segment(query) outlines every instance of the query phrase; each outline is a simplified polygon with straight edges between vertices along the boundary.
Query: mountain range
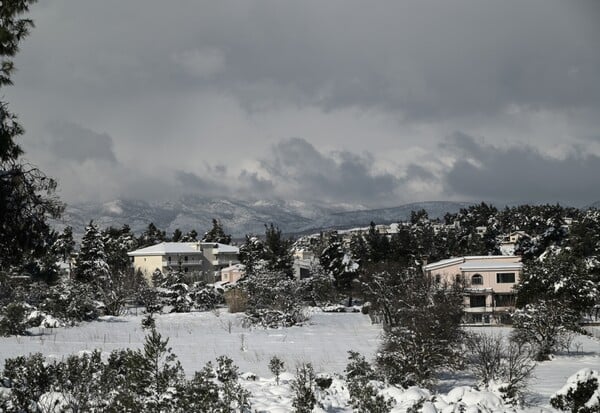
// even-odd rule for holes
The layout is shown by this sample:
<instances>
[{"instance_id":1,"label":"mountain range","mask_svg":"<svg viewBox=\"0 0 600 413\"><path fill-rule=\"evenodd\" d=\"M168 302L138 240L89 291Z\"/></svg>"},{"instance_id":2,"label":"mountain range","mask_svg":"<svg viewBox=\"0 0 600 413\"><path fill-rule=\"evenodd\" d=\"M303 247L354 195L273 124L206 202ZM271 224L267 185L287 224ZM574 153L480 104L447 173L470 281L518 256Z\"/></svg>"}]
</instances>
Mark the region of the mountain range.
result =
<instances>
[{"instance_id":1,"label":"mountain range","mask_svg":"<svg viewBox=\"0 0 600 413\"><path fill-rule=\"evenodd\" d=\"M159 228L170 234L177 228L184 232L194 229L201 234L211 228L213 217L220 220L226 232L230 233L237 239L249 233L263 234L265 224L274 223L286 234L295 234L308 233L330 228L345 229L357 226L366 226L372 221L381 224L396 222L409 219L411 211L425 209L431 218L441 217L448 212L455 212L471 203L437 201L412 203L390 208L374 209L358 208L346 205L322 205L300 201L280 200L261 200L247 201L228 199L211 199L194 196L186 196L176 201L160 202L152 202L136 200L115 200L103 203L82 203L69 205L60 221L56 223L57 227L72 226L75 236L83 234L85 226L92 220L100 227L129 225L135 234L140 234L152 222Z\"/></svg>"}]
</instances>

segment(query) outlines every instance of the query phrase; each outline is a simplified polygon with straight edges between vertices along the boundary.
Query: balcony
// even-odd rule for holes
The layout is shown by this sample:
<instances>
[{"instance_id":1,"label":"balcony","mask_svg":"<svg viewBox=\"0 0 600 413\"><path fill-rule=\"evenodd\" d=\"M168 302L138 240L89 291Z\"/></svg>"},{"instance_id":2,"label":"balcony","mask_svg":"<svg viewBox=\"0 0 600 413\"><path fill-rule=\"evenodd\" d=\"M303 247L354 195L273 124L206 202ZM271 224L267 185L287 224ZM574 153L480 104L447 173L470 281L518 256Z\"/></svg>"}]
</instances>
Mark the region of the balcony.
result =
<instances>
[{"instance_id":1,"label":"balcony","mask_svg":"<svg viewBox=\"0 0 600 413\"><path fill-rule=\"evenodd\" d=\"M176 267L181 265L182 267L191 266L201 266L203 261L201 260L196 260L180 261L170 260L172 261L163 260L162 262L162 266L165 267Z\"/></svg>"}]
</instances>

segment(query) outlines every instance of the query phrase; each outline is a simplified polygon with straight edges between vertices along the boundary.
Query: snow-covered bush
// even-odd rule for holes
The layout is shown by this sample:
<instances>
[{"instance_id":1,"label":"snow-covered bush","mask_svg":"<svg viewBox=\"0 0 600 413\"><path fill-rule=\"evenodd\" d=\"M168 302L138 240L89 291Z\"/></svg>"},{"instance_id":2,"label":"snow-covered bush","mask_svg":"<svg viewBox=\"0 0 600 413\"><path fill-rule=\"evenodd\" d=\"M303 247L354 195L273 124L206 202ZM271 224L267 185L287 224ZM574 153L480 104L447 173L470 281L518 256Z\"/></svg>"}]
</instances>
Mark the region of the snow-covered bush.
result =
<instances>
[{"instance_id":1,"label":"snow-covered bush","mask_svg":"<svg viewBox=\"0 0 600 413\"><path fill-rule=\"evenodd\" d=\"M276 310L262 309L252 311L247 311L245 317L242 322L244 327L257 326L265 328L273 328L290 327L303 320L301 313L297 315L291 314Z\"/></svg>"},{"instance_id":2,"label":"snow-covered bush","mask_svg":"<svg viewBox=\"0 0 600 413\"><path fill-rule=\"evenodd\" d=\"M39 353L27 356L20 356L6 360L4 370L2 376L2 382L4 386L10 388L9 404L13 412L28 411L35 411L35 405L42 395L50 390L52 384L56 382L56 377L54 365L46 363L43 355Z\"/></svg>"},{"instance_id":3,"label":"snow-covered bush","mask_svg":"<svg viewBox=\"0 0 600 413\"><path fill-rule=\"evenodd\" d=\"M99 351L69 356L63 361L48 361L40 354L22 356L7 360L0 381L1 386L8 389L0 389L0 411L10 413L49 411L82 412L185 412L200 411L245 413L250 411L250 394L239 385L238 369L228 357L218 357L216 370L210 362L190 380L186 380L183 369L168 345L168 339L164 339L153 329L148 335L142 350L114 350L104 362ZM52 406L55 401L64 410L42 410Z\"/></svg>"},{"instance_id":4,"label":"snow-covered bush","mask_svg":"<svg viewBox=\"0 0 600 413\"><path fill-rule=\"evenodd\" d=\"M567 383L558 391L552 397L550 402L553 407L563 411L567 411L577 413L595 413L600 412L600 372L596 370L587 369L583 369L568 378Z\"/></svg>"},{"instance_id":5,"label":"snow-covered bush","mask_svg":"<svg viewBox=\"0 0 600 413\"><path fill-rule=\"evenodd\" d=\"M350 350L349 355L349 362L345 370L348 389L352 406L357 413L382 413L389 412L393 404L392 400L386 399L383 395L379 394L378 387L382 386L380 382L375 381L377 377L375 372L371 366L361 354Z\"/></svg>"},{"instance_id":6,"label":"snow-covered bush","mask_svg":"<svg viewBox=\"0 0 600 413\"><path fill-rule=\"evenodd\" d=\"M95 298L95 292L92 285L69 280L63 280L62 282L49 288L48 295L41 305L39 309L58 319L67 322L91 321L98 318L100 314L100 306L98 302Z\"/></svg>"},{"instance_id":7,"label":"snow-covered bush","mask_svg":"<svg viewBox=\"0 0 600 413\"><path fill-rule=\"evenodd\" d=\"M218 306L224 304L224 291L221 289L213 285L207 285L203 283L195 283L190 293L195 308L200 311L207 311L215 309Z\"/></svg>"},{"instance_id":8,"label":"snow-covered bush","mask_svg":"<svg viewBox=\"0 0 600 413\"><path fill-rule=\"evenodd\" d=\"M288 278L285 274L271 271L262 271L249 276L242 285L248 297L247 308L246 312L247 316L246 323L251 324L257 324L266 327L271 327L290 326L305 320L306 318L302 310L302 293L301 289L302 283L296 280Z\"/></svg>"},{"instance_id":9,"label":"snow-covered bush","mask_svg":"<svg viewBox=\"0 0 600 413\"><path fill-rule=\"evenodd\" d=\"M578 329L577 322L580 316L574 310L564 303L558 300L553 299L551 300L540 300L532 304L528 304L524 308L516 310L513 316L514 337L517 342L529 343L535 347L536 351L536 361L548 360L551 354L561 347L569 339L571 331Z\"/></svg>"},{"instance_id":10,"label":"snow-covered bush","mask_svg":"<svg viewBox=\"0 0 600 413\"><path fill-rule=\"evenodd\" d=\"M0 310L0 335L6 336L15 335L24 335L27 333L27 329L30 325L27 317L30 312L30 308L25 303L19 302L12 302Z\"/></svg>"},{"instance_id":11,"label":"snow-covered bush","mask_svg":"<svg viewBox=\"0 0 600 413\"><path fill-rule=\"evenodd\" d=\"M296 375L291 385L293 393L293 397L292 404L296 413L311 413L317 401L315 393L315 381L316 377L311 363L304 363L296 368Z\"/></svg>"}]
</instances>

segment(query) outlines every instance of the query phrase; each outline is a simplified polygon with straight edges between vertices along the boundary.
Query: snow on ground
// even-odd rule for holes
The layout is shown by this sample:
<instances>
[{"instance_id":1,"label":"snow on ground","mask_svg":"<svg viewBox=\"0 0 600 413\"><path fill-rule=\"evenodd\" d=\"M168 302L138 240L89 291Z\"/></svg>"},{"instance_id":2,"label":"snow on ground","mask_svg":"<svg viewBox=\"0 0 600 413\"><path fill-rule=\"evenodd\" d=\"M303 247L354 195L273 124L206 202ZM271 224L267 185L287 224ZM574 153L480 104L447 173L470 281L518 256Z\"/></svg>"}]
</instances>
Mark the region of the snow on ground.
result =
<instances>
[{"instance_id":1,"label":"snow on ground","mask_svg":"<svg viewBox=\"0 0 600 413\"><path fill-rule=\"evenodd\" d=\"M289 372L293 372L297 363L312 362L316 372L342 373L347 363L347 350L356 350L372 360L379 342L381 327L371 324L369 317L359 313L332 313L314 312L306 325L279 329L245 328L241 326L242 315L223 311L157 315L157 329L165 337L169 337L169 343L189 376L220 355L229 355L240 368L240 372L253 372L259 377L256 381L244 380L244 386L253 393L253 405L261 411L270 412L290 411L291 397L289 386L291 375L283 376L281 386L275 386L267 364L274 354L283 359ZM142 314L119 317L105 317L96 322L82 323L78 327L32 330L33 335L25 337L0 337L0 367L6 359L25 354L39 352L47 356L58 358L85 350L100 349L105 352L127 347L140 348L146 332L141 328ZM537 406L526 411L553 411L548 408L550 396L564 385L569 376L583 368L600 369L600 338L577 336L572 342L570 350L556 356L550 361L539 364L530 385L530 400ZM444 375L437 389L440 394L435 405L439 412L446 404L456 401L458 393L467 400L493 404L497 401L492 393L472 391L462 386L473 386L474 378L467 372ZM339 412L351 411L347 399L347 392L342 381L334 380L333 388L324 395L326 411ZM469 327L472 331L508 335L511 328ZM396 389L385 389L398 400L410 401L411 393L403 393ZM590 329L592 334L600 333L600 327ZM488 411L502 411L502 407L494 408ZM404 411L406 405L393 411Z\"/></svg>"},{"instance_id":2,"label":"snow on ground","mask_svg":"<svg viewBox=\"0 0 600 413\"><path fill-rule=\"evenodd\" d=\"M314 313L305 325L282 329L245 328L241 326L242 314L231 314L223 310L218 313L208 312L163 314L156 317L157 329L164 337L169 337L169 344L190 376L210 361L221 355L227 355L240 367L240 371L251 371L260 376L270 376L268 365L270 358L275 355L281 358L290 369L300 363L311 362L316 371L326 371L332 373L342 373L347 363L348 350L359 351L368 358L372 357L379 341L380 326L372 325L368 316L358 313ZM37 335L22 337L0 337L0 366L4 366L4 360L26 353L40 352L45 355L59 358L83 350L101 349L106 352L125 347L140 348L146 334L141 327L142 315L119 317L104 317L101 321L81 324L77 327L52 329L32 330Z\"/></svg>"}]
</instances>

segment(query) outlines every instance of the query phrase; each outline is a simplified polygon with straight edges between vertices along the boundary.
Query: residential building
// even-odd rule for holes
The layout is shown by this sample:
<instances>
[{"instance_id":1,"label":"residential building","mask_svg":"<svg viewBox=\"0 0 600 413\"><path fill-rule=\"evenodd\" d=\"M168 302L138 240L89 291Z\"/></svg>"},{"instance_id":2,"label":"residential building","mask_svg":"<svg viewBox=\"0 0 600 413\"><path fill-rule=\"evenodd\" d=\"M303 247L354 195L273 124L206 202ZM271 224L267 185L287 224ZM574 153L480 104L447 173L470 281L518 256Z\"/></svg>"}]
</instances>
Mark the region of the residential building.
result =
<instances>
[{"instance_id":1,"label":"residential building","mask_svg":"<svg viewBox=\"0 0 600 413\"><path fill-rule=\"evenodd\" d=\"M459 280L465 286L464 299L465 323L501 324L510 322L510 314L514 308L515 302L515 295L514 288L518 283L521 277L522 269L521 257L515 256L468 256L448 259L425 265L423 269L426 275L434 277L437 282L451 284Z\"/></svg>"},{"instance_id":2,"label":"residential building","mask_svg":"<svg viewBox=\"0 0 600 413\"><path fill-rule=\"evenodd\" d=\"M184 272L194 273L200 279L211 282L220 280L220 270L226 267L238 262L239 249L233 246L216 243L194 242L164 242L127 253L132 259L132 264L135 270L140 270L150 283L152 274L157 268L163 272L171 268L179 268Z\"/></svg>"},{"instance_id":3,"label":"residential building","mask_svg":"<svg viewBox=\"0 0 600 413\"><path fill-rule=\"evenodd\" d=\"M522 231L514 231L509 234L503 236L500 243L500 250L503 255L514 255L517 244L521 239L526 238L531 238L526 232Z\"/></svg>"},{"instance_id":4,"label":"residential building","mask_svg":"<svg viewBox=\"0 0 600 413\"><path fill-rule=\"evenodd\" d=\"M238 263L239 264L234 264L221 269L221 283L230 283L232 284L236 282L240 279L245 275L245 265Z\"/></svg>"}]
</instances>

